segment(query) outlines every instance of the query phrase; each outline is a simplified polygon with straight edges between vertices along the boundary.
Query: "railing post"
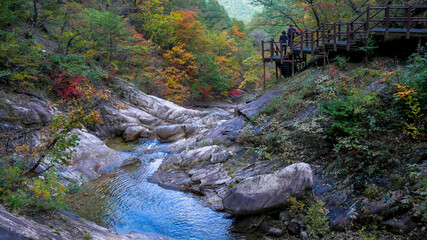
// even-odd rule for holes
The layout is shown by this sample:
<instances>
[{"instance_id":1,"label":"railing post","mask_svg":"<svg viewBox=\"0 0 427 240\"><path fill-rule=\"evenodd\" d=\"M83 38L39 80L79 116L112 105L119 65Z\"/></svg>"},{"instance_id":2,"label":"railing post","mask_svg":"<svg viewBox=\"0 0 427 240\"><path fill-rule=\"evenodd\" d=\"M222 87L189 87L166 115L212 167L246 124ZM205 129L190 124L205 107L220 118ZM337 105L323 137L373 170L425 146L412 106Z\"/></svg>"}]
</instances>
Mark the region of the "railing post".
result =
<instances>
[{"instance_id":1,"label":"railing post","mask_svg":"<svg viewBox=\"0 0 427 240\"><path fill-rule=\"evenodd\" d=\"M292 55L292 59L291 63L292 69L292 75L294 75L294 74L295 70L294 72L295 64L295 58L293 53Z\"/></svg>"},{"instance_id":2,"label":"railing post","mask_svg":"<svg viewBox=\"0 0 427 240\"><path fill-rule=\"evenodd\" d=\"M289 41L290 41L289 46L290 44L290 54L293 54L293 47L294 41L292 37L291 37Z\"/></svg>"},{"instance_id":3,"label":"railing post","mask_svg":"<svg viewBox=\"0 0 427 240\"><path fill-rule=\"evenodd\" d=\"M270 57L271 63L273 60L273 47L274 49L273 40L274 42L273 38L270 43L270 55L271 59Z\"/></svg>"},{"instance_id":4,"label":"railing post","mask_svg":"<svg viewBox=\"0 0 427 240\"><path fill-rule=\"evenodd\" d=\"M322 47L324 51L325 49L325 23L322 23Z\"/></svg>"},{"instance_id":5,"label":"railing post","mask_svg":"<svg viewBox=\"0 0 427 240\"><path fill-rule=\"evenodd\" d=\"M266 64L267 63L263 62L263 89L265 92L266 84L266 72L265 67L266 69Z\"/></svg>"},{"instance_id":6,"label":"railing post","mask_svg":"<svg viewBox=\"0 0 427 240\"><path fill-rule=\"evenodd\" d=\"M304 30L301 35L300 33L301 39L300 40L301 42L300 47L301 45L300 53L302 57L303 51L304 44L303 46L304 42Z\"/></svg>"},{"instance_id":7,"label":"railing post","mask_svg":"<svg viewBox=\"0 0 427 240\"><path fill-rule=\"evenodd\" d=\"M337 51L337 43L336 45L337 41L337 24L335 21L333 25L334 38L333 47L334 51Z\"/></svg>"},{"instance_id":8,"label":"railing post","mask_svg":"<svg viewBox=\"0 0 427 240\"><path fill-rule=\"evenodd\" d=\"M370 7L367 7L366 16L365 27L364 31L365 29L365 38L368 38L369 36L369 32L370 28L369 30L370 20Z\"/></svg>"},{"instance_id":9,"label":"railing post","mask_svg":"<svg viewBox=\"0 0 427 240\"><path fill-rule=\"evenodd\" d=\"M408 5L407 12L407 19L406 26L407 30L406 35L406 39L409 39L410 37L411 22L412 6L411 4L409 7Z\"/></svg>"},{"instance_id":10,"label":"railing post","mask_svg":"<svg viewBox=\"0 0 427 240\"><path fill-rule=\"evenodd\" d=\"M319 51L319 41L320 37L319 32L319 28L316 32L316 46Z\"/></svg>"},{"instance_id":11,"label":"railing post","mask_svg":"<svg viewBox=\"0 0 427 240\"><path fill-rule=\"evenodd\" d=\"M351 29L351 35L350 36L352 42L354 39L354 24L352 21L350 25Z\"/></svg>"},{"instance_id":12,"label":"railing post","mask_svg":"<svg viewBox=\"0 0 427 240\"><path fill-rule=\"evenodd\" d=\"M338 26L337 37L337 41L340 41L341 39L341 35L340 37L341 33L341 22L338 22L337 26L338 24L337 28Z\"/></svg>"},{"instance_id":13,"label":"railing post","mask_svg":"<svg viewBox=\"0 0 427 240\"><path fill-rule=\"evenodd\" d=\"M346 43L347 48L346 48L348 52L350 49L350 45L351 41L350 40L350 23L347 22L346 27L346 31L347 35L346 39L347 41L347 45Z\"/></svg>"},{"instance_id":14,"label":"railing post","mask_svg":"<svg viewBox=\"0 0 427 240\"><path fill-rule=\"evenodd\" d=\"M262 47L261 46L262 53L262 57L263 63L265 61L264 50L265 52L264 45L264 40L261 41Z\"/></svg>"},{"instance_id":15,"label":"railing post","mask_svg":"<svg viewBox=\"0 0 427 240\"><path fill-rule=\"evenodd\" d=\"M280 63L283 64L283 43L282 42L278 43L280 44Z\"/></svg>"},{"instance_id":16,"label":"railing post","mask_svg":"<svg viewBox=\"0 0 427 240\"><path fill-rule=\"evenodd\" d=\"M385 10L385 37L388 38L389 36L389 32L390 16L390 7L388 4Z\"/></svg>"},{"instance_id":17,"label":"railing post","mask_svg":"<svg viewBox=\"0 0 427 240\"><path fill-rule=\"evenodd\" d=\"M311 55L314 55L314 31L311 31Z\"/></svg>"}]
</instances>

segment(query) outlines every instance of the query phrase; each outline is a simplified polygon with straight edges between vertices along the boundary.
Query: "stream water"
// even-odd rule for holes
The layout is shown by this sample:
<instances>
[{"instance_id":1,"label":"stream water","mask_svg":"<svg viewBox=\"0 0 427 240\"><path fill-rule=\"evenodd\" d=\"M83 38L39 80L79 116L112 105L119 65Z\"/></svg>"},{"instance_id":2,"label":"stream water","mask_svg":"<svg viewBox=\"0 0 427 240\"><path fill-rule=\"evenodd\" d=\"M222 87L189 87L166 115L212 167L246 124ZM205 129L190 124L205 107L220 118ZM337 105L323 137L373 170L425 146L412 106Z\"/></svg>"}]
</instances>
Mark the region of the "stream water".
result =
<instances>
[{"instance_id":1,"label":"stream water","mask_svg":"<svg viewBox=\"0 0 427 240\"><path fill-rule=\"evenodd\" d=\"M208 240L233 239L243 239L230 231L232 220L222 218L224 213L213 212L210 208L202 206L200 199L192 194L164 189L155 184L147 182L147 177L157 169L166 155L170 154L165 147L167 143L144 139L138 142L125 144L118 140L108 142L110 147L119 151L127 157L137 157L142 163L135 163L117 169L85 184L82 190L71 197L72 207L75 212L81 216L120 233L141 232L139 233L150 232L160 234L177 239L204 239Z\"/></svg>"}]
</instances>

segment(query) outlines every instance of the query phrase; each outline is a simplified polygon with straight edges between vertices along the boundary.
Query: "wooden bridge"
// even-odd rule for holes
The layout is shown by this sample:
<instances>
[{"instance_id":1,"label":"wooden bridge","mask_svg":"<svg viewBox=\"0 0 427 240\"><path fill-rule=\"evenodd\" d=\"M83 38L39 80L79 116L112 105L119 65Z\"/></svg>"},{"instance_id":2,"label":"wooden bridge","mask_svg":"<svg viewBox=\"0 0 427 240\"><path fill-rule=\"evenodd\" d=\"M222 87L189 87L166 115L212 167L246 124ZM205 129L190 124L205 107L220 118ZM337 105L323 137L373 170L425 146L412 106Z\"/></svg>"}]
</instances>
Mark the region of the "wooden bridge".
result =
<instances>
[{"instance_id":1,"label":"wooden bridge","mask_svg":"<svg viewBox=\"0 0 427 240\"><path fill-rule=\"evenodd\" d=\"M397 6L375 7L369 7L361 14L351 22L322 23L322 26L315 30L299 30L296 37L290 40L288 46L284 46L279 42L273 40L269 41L262 41L262 59L264 67L264 89L265 87L265 68L266 62L276 62L276 77L278 77L278 69L280 74L286 77L292 75L297 71L302 69L306 64L307 58L307 54L314 55L323 55L323 64L326 65L326 59L329 51L337 51L341 49L345 51L352 51L357 50L368 45L368 38L373 35L382 36L385 38L394 37L401 37L405 39L418 38L418 49L420 49L422 43L422 39L427 38L427 5L421 5L417 6ZM367 52L365 56L365 61L367 61Z\"/></svg>"}]
</instances>

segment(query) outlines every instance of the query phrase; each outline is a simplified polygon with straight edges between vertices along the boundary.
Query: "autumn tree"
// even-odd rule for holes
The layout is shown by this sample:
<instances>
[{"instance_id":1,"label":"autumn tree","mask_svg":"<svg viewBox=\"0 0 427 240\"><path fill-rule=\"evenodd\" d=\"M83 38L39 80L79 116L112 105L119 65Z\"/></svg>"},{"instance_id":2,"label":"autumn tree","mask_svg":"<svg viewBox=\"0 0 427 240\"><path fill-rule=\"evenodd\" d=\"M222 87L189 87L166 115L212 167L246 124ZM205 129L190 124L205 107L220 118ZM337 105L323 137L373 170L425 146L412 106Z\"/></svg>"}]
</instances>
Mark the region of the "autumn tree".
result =
<instances>
[{"instance_id":1,"label":"autumn tree","mask_svg":"<svg viewBox=\"0 0 427 240\"><path fill-rule=\"evenodd\" d=\"M181 19L177 20L173 24L175 30L175 34L178 43L184 45L186 50L193 52L206 52L207 48L209 42L204 28L200 21L196 20L197 14L193 11L182 10L184 11L176 11L176 13L180 15Z\"/></svg>"},{"instance_id":2,"label":"autumn tree","mask_svg":"<svg viewBox=\"0 0 427 240\"><path fill-rule=\"evenodd\" d=\"M24 150L30 146L26 145L20 146L21 152L27 154L28 160L35 160L34 164L28 172L30 174L41 174L36 172L36 169L42 164L47 164L46 169L53 167L57 164L68 164L68 161L72 158L73 148L77 146L78 142L78 136L72 133L73 129L82 127L82 124L89 124L102 123L100 112L96 109L100 106L100 102L108 100L111 95L111 91L105 88L97 89L90 84L88 79L79 78L78 81L68 81L69 87L74 89L72 97L65 97L56 104L50 104L49 107L55 111L60 104L67 110L63 112L57 112L46 127L41 130L41 136L40 143L29 151ZM49 158L49 163L45 162Z\"/></svg>"},{"instance_id":3,"label":"autumn tree","mask_svg":"<svg viewBox=\"0 0 427 240\"><path fill-rule=\"evenodd\" d=\"M230 85L231 81L227 75L221 73L219 68L212 57L206 54L202 55L197 55L197 63L199 71L198 77L198 81L194 82L192 90L196 95L205 99L209 99L213 94L219 95L224 94L230 89Z\"/></svg>"},{"instance_id":4,"label":"autumn tree","mask_svg":"<svg viewBox=\"0 0 427 240\"><path fill-rule=\"evenodd\" d=\"M164 75L166 78L164 83L165 89L164 91L167 93L169 100L176 102L182 102L189 99L190 95L190 91L191 87L196 80L196 77L198 69L195 63L196 57L192 54L185 50L185 46L181 45L174 47L163 55L166 61L166 65L164 71Z\"/></svg>"},{"instance_id":5,"label":"autumn tree","mask_svg":"<svg viewBox=\"0 0 427 240\"><path fill-rule=\"evenodd\" d=\"M152 39L154 43L166 48L170 47L176 38L173 34L174 33L173 22L181 20L180 16L173 12L166 14L164 10L163 2L158 0L140 0L138 1L134 1L136 5L134 11L131 15L131 23L134 24L138 32L140 32L147 39Z\"/></svg>"}]
</instances>

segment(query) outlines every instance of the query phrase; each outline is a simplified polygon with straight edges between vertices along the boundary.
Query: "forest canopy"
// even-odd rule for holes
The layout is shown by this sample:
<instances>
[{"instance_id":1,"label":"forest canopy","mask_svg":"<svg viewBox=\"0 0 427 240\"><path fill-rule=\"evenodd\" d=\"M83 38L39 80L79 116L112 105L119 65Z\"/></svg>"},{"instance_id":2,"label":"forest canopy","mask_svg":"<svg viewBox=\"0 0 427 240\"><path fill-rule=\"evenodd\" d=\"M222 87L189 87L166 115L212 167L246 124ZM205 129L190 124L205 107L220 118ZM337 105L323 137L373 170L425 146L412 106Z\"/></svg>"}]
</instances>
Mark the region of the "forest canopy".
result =
<instances>
[{"instance_id":1,"label":"forest canopy","mask_svg":"<svg viewBox=\"0 0 427 240\"><path fill-rule=\"evenodd\" d=\"M80 1L30 0L6 1L1 2L0 21L0 56L3 60L0 64L0 74L3 82L23 88L44 88L53 89L55 76L66 73L70 76L88 79L93 83L101 81L107 82L113 78L120 77L133 83L146 93L153 94L178 103L184 103L194 100L204 100L227 95L230 90L238 88L244 80L244 61L255 55L254 40L243 22L230 19L223 6L216 0L137 0L113 1L92 0Z\"/></svg>"}]
</instances>

